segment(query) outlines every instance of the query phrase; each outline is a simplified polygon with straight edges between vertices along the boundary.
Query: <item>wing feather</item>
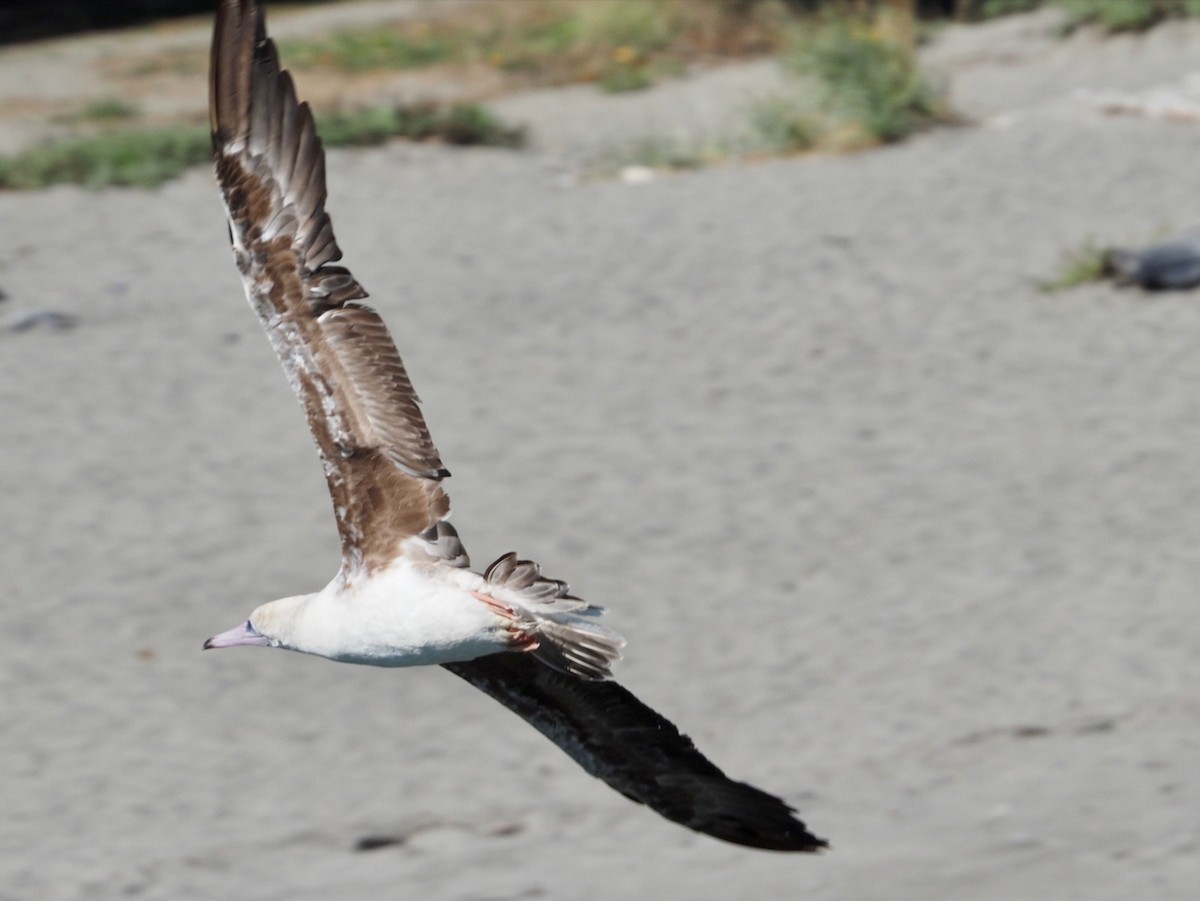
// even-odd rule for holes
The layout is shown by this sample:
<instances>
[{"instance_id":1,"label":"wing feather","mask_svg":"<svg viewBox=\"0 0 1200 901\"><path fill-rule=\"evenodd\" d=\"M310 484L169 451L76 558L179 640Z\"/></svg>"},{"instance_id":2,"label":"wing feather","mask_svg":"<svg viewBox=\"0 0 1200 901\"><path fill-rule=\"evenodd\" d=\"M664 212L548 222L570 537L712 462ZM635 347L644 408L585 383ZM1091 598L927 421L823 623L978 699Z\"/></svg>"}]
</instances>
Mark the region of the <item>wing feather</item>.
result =
<instances>
[{"instance_id":1,"label":"wing feather","mask_svg":"<svg viewBox=\"0 0 1200 901\"><path fill-rule=\"evenodd\" d=\"M344 381L361 400L355 411L362 417L356 432L369 443L380 448L403 471L418 478L438 480L450 475L442 465L436 449L426 429L413 427L421 421L419 401L400 357L383 321L372 308L356 303L348 303L342 307L322 313L319 322L340 368Z\"/></svg>"},{"instance_id":2,"label":"wing feather","mask_svg":"<svg viewBox=\"0 0 1200 901\"><path fill-rule=\"evenodd\" d=\"M694 744L671 723L614 681L586 681L548 668L527 654L499 654L444 666L529 722L590 773L627 797L688 828L732 843L769 850L814 852L828 844L813 835L783 800L745 783L733 781L697 750Z\"/></svg>"},{"instance_id":3,"label":"wing feather","mask_svg":"<svg viewBox=\"0 0 1200 901\"><path fill-rule=\"evenodd\" d=\"M326 195L324 154L308 104L298 103L291 76L282 69L257 4L248 0L224 0L219 6L211 58L210 113L217 175L229 220L235 257L250 300L305 411L324 466L342 542L343 570L389 563L410 538L425 532L449 515L449 501L440 483L448 474L431 439L410 380L392 338L377 313L357 301L368 294L345 267L333 265L342 258L325 205Z\"/></svg>"}]
</instances>

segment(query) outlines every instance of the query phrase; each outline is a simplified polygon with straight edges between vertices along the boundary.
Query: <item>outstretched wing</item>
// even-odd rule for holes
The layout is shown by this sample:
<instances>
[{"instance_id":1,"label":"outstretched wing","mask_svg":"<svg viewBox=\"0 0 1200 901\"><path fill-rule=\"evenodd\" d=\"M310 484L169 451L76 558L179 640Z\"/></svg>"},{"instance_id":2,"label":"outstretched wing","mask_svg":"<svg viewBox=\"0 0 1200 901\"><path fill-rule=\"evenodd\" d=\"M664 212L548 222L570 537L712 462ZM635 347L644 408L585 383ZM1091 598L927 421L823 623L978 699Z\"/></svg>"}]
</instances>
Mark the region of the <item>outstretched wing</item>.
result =
<instances>
[{"instance_id":1,"label":"outstretched wing","mask_svg":"<svg viewBox=\"0 0 1200 901\"><path fill-rule=\"evenodd\" d=\"M826 847L827 842L812 835L784 801L749 785L728 779L675 726L614 681L586 681L551 669L526 654L498 654L444 666L528 721L588 771L630 799L646 805L664 817L692 829L732 843L769 850L814 852Z\"/></svg>"},{"instance_id":2,"label":"outstretched wing","mask_svg":"<svg viewBox=\"0 0 1200 901\"><path fill-rule=\"evenodd\" d=\"M250 0L222 0L217 13L210 72L210 113L216 170L230 225L234 253L248 296L304 409L323 462L341 538L344 572L387 563L400 551L401 541L432 529L449 514L449 501L439 482L447 475L420 411L417 398L394 343L378 313L358 301L368 295L345 267L334 265L341 257L324 204L326 199L324 153L307 103L298 103L290 74L281 70L273 42L266 37L262 12Z\"/></svg>"}]
</instances>

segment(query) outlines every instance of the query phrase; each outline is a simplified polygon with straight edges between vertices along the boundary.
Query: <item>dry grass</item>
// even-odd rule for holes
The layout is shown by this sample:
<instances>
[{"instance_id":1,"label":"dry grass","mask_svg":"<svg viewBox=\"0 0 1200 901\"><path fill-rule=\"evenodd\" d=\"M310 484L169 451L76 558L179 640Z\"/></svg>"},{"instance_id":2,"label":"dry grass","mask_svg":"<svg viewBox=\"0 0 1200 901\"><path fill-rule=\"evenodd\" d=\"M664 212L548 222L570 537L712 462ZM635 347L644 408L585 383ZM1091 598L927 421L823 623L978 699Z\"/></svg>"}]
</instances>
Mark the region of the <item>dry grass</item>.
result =
<instances>
[{"instance_id":1,"label":"dry grass","mask_svg":"<svg viewBox=\"0 0 1200 901\"><path fill-rule=\"evenodd\" d=\"M1041 283L1040 288L1047 292L1055 292L1069 289L1082 284L1101 280L1109 274L1108 262L1112 249L1098 244L1090 239L1082 245L1065 253L1060 264L1059 271L1051 278Z\"/></svg>"},{"instance_id":2,"label":"dry grass","mask_svg":"<svg viewBox=\"0 0 1200 901\"><path fill-rule=\"evenodd\" d=\"M287 67L321 69L342 79L380 70L449 67L490 69L489 90L522 88L592 81L606 91L633 91L697 63L775 53L799 75L787 91L759 103L751 112L750 137L639 146L628 154L658 167L681 168L727 158L855 149L898 139L945 116L937 94L915 65L911 16L897 23L895 8L850 0L829 3L813 14L814 4L795 0L489 0L444 14L367 29L341 31L317 41L283 42L280 55ZM153 185L209 157L204 128L131 129L138 108L110 100L78 112L79 137L0 161L0 187L35 187L64 180L90 185L120 184ZM328 145L378 143L396 136L511 147L523 144L525 134L498 121L476 103L447 108L420 103L402 108L370 107L319 115L321 132ZM127 77L145 77L158 72L203 69L203 58L178 53L124 62Z\"/></svg>"},{"instance_id":3,"label":"dry grass","mask_svg":"<svg viewBox=\"0 0 1200 901\"><path fill-rule=\"evenodd\" d=\"M281 56L298 68L326 67L349 72L424 67L434 65L484 65L504 74L516 86L541 86L593 81L611 92L645 87L664 75L680 72L689 63L703 57L736 57L769 52L779 47L783 36L780 24L788 18L784 6L743 9L724 0L515 0L492 1L436 18L340 32L322 40L286 42L281 46Z\"/></svg>"}]
</instances>

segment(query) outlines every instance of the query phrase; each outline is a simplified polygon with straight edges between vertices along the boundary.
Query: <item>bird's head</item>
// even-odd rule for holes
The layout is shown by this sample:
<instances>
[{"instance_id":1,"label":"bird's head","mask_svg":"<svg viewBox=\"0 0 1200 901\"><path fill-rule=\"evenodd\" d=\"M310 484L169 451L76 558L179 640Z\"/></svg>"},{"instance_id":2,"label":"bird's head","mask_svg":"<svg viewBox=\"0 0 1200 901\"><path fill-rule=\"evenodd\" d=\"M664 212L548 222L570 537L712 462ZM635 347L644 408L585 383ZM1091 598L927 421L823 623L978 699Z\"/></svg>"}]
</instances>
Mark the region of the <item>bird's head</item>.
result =
<instances>
[{"instance_id":1,"label":"bird's head","mask_svg":"<svg viewBox=\"0 0 1200 901\"><path fill-rule=\"evenodd\" d=\"M290 647L289 638L293 630L298 609L308 597L298 596L269 602L256 608L247 620L234 628L209 638L203 645L204 650L211 649L244 646Z\"/></svg>"}]
</instances>

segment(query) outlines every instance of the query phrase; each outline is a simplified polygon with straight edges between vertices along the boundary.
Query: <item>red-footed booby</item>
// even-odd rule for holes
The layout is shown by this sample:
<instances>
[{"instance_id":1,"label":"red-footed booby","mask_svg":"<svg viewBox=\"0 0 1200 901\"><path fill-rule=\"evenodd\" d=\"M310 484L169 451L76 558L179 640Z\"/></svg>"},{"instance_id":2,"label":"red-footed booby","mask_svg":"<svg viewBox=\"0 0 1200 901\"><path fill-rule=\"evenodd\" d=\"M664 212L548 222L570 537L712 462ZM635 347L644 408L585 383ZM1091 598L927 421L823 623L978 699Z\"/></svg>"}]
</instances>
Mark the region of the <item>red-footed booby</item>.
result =
<instances>
[{"instance_id":1,"label":"red-footed booby","mask_svg":"<svg viewBox=\"0 0 1200 901\"><path fill-rule=\"evenodd\" d=\"M737 844L781 851L816 851L825 846L780 798L726 777L676 727L610 678L625 641L597 620L601 609L571 595L566 584L543 576L537 565L508 553L477 574L450 522L444 467L395 344L380 316L362 301L368 294L344 266L327 212L324 155L309 106L297 101L291 76L281 68L261 12L253 0L222 0L217 14L211 61L210 112L217 178L228 216L234 255L250 301L303 407L323 464L341 540L341 569L322 591L266 602L239 626L208 639L204 647L269 646L304 652L343 662L390 667L441 664L527 720L591 773L628 797L694 830Z\"/></svg>"}]
</instances>

